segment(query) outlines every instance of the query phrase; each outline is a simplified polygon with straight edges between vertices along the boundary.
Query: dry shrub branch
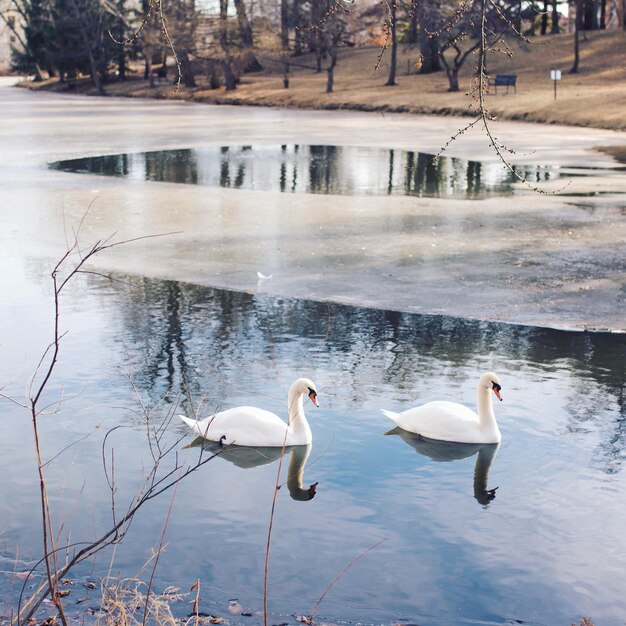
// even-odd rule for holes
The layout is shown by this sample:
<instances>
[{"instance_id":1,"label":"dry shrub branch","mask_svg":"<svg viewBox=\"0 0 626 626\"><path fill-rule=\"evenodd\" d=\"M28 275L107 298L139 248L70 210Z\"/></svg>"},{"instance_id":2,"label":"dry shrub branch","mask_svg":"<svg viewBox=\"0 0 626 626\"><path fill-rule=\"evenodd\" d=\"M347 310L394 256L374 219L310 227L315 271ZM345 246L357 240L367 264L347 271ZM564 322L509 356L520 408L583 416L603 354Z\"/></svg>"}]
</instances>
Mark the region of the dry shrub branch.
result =
<instances>
[{"instance_id":1,"label":"dry shrub branch","mask_svg":"<svg viewBox=\"0 0 626 626\"><path fill-rule=\"evenodd\" d=\"M64 594L60 589L61 580L68 577L73 568L108 547L119 543L125 536L135 516L147 502L174 488L173 495L161 535L161 548L178 483L220 454L219 450L206 454L204 448L200 447L198 456L191 460L181 459L177 451L182 438L168 439L166 433L176 411L178 399L170 405L160 423L156 423L154 413L141 402L138 413L144 418L146 439L152 462L131 500L121 504L116 500L115 453L112 439L121 426L112 427L105 435L102 444L102 464L111 499L111 521L109 526L94 539L83 541L60 540L63 522L54 527L46 474L47 466L77 442L72 443L52 459L45 461L39 421L44 417L50 419L60 412L64 400L62 396L55 402L42 407L42 399L49 391L61 353L62 340L66 333L61 331L61 298L77 276L84 274L103 275L88 268L89 262L97 255L122 245L152 237L152 235L119 241L115 241L110 237L85 248L80 245L80 233L86 213L66 251L54 267L51 274L53 289L53 323L52 340L43 352L28 386L27 401L21 402L0 392L0 396L26 409L31 419L39 484L41 528L44 555L30 570L23 582L16 611L11 620L11 624L19 625L29 621L47 598L54 604L59 618L64 626L68 624L63 605ZM157 597L151 594L151 582L143 596L143 624L151 612L157 611L162 605ZM32 583L35 572L42 564L45 569L45 575L40 583L27 592L28 584ZM123 587L126 594L131 593L127 587ZM155 559L151 580L157 563ZM139 391L133 386L139 400Z\"/></svg>"}]
</instances>

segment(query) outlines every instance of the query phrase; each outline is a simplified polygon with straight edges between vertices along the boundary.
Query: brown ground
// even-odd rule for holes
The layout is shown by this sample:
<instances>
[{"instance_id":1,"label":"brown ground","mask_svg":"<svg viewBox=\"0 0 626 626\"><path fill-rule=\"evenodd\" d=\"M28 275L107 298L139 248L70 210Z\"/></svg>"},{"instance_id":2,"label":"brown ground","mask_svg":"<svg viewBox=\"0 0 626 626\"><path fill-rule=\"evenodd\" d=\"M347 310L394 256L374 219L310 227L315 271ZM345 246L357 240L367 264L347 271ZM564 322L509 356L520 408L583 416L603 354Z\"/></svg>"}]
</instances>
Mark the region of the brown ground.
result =
<instances>
[{"instance_id":1,"label":"brown ground","mask_svg":"<svg viewBox=\"0 0 626 626\"><path fill-rule=\"evenodd\" d=\"M184 99L202 102L327 109L348 108L353 109L442 114L467 115L472 100L467 94L473 63L468 60L461 81L461 93L449 93L447 80L443 73L427 76L407 75L407 68L413 69L418 53L402 46L399 56L397 87L385 87L388 71L389 52L385 53L380 69L374 69L381 50L376 48L342 49L336 70L335 94L325 94L326 74L303 68L292 68L290 88L284 90L280 71L246 75L237 90L227 93L222 89L208 90L205 76L199 76L199 87L191 90L181 87L177 94L170 83L150 88L146 80L134 79L106 86L108 95ZM503 119L534 121L613 129L626 129L626 31L588 32L585 40L581 39L581 56L580 73L573 75L568 73L573 61L573 34L535 38L533 45L517 41L512 47L512 59L500 53L490 56L490 73L517 74L517 93L492 95L487 98L490 111ZM552 68L563 70L556 101L550 74ZM296 62L309 66L315 65L313 58L301 57ZM77 87L82 92L90 93L90 86L86 83ZM44 83L41 87L56 88Z\"/></svg>"}]
</instances>

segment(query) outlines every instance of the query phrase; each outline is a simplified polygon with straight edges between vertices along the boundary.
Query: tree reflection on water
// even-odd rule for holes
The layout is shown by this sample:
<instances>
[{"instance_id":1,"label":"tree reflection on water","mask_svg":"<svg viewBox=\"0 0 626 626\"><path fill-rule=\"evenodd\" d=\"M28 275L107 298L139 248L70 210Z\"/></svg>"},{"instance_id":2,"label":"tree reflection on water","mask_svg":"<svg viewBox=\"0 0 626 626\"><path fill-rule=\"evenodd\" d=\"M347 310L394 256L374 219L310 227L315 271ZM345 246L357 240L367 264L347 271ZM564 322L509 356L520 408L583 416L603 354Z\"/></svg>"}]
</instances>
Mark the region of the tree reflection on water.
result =
<instances>
[{"instance_id":1,"label":"tree reflection on water","mask_svg":"<svg viewBox=\"0 0 626 626\"><path fill-rule=\"evenodd\" d=\"M352 195L407 195L411 196L480 198L488 194L511 194L519 179L502 165L448 157L438 157L417 151L326 145L284 145L230 146L196 149L182 149L88 157L51 163L52 169L155 181L161 181L229 188L297 193ZM514 167L519 176L534 183L559 177L557 169L528 165Z\"/></svg>"}]
</instances>

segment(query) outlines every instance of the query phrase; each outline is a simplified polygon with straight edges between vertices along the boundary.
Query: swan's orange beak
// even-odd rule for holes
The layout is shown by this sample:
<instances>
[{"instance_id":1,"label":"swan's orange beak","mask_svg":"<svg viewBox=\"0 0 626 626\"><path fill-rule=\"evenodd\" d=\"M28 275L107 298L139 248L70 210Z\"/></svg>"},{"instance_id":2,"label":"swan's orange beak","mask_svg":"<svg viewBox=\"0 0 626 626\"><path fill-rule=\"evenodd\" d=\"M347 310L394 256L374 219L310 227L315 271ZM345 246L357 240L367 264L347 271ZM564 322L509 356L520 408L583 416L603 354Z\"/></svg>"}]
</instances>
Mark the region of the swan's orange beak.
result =
<instances>
[{"instance_id":1,"label":"swan's orange beak","mask_svg":"<svg viewBox=\"0 0 626 626\"><path fill-rule=\"evenodd\" d=\"M501 401L502 401L502 398L499 389L495 387L493 387L493 391L497 398Z\"/></svg>"},{"instance_id":2,"label":"swan's orange beak","mask_svg":"<svg viewBox=\"0 0 626 626\"><path fill-rule=\"evenodd\" d=\"M319 405L316 394L314 391L311 391L308 395L309 398L313 404L317 407L319 407Z\"/></svg>"}]
</instances>

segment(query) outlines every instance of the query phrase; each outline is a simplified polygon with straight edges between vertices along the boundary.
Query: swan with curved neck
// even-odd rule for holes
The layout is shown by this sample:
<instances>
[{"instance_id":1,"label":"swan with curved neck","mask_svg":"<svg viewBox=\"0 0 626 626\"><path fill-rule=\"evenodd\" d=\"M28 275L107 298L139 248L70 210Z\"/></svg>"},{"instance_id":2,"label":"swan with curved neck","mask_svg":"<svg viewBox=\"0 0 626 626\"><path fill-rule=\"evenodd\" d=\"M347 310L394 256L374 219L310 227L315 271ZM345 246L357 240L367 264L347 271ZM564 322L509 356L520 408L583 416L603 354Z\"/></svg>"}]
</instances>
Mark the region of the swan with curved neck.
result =
<instances>
[{"instance_id":1,"label":"swan with curved neck","mask_svg":"<svg viewBox=\"0 0 626 626\"><path fill-rule=\"evenodd\" d=\"M278 415L256 407L242 406L223 411L199 421L180 415L179 416L198 436L227 445L280 447L285 446L306 445L312 442L312 434L304 412L304 397L306 396L318 407L316 385L308 378L299 378L291 385L288 395L288 420L286 424Z\"/></svg>"},{"instance_id":2,"label":"swan with curved neck","mask_svg":"<svg viewBox=\"0 0 626 626\"><path fill-rule=\"evenodd\" d=\"M491 392L495 394L498 399L503 400L500 394L501 386L499 378L494 372L488 372L481 375L477 388L477 413L461 404L447 401L435 401L398 413L382 410L384 414L396 423L400 428L423 436L432 439L463 443L488 444L501 442L501 434L494 415Z\"/></svg>"}]
</instances>

